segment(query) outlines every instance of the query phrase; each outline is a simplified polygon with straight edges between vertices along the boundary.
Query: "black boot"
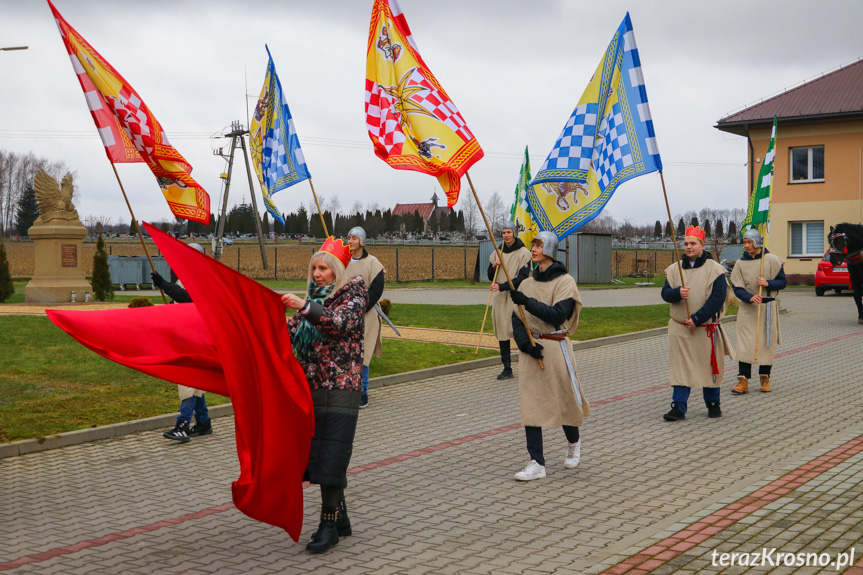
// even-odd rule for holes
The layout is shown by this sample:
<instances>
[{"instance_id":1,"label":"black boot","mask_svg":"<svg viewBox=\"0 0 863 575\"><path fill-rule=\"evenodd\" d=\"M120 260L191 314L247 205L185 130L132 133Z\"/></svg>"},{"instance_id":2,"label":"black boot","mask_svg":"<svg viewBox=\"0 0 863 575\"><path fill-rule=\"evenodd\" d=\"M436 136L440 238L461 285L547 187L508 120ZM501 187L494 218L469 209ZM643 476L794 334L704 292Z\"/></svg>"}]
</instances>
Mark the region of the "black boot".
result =
<instances>
[{"instance_id":1,"label":"black boot","mask_svg":"<svg viewBox=\"0 0 863 575\"><path fill-rule=\"evenodd\" d=\"M170 431L163 433L163 437L182 442L190 442L189 431L189 421L177 421L175 427Z\"/></svg>"},{"instance_id":2,"label":"black boot","mask_svg":"<svg viewBox=\"0 0 863 575\"><path fill-rule=\"evenodd\" d=\"M310 540L306 546L306 550L315 553L321 553L328 550L339 542L339 536L336 524L338 517L338 507L332 508L324 507L321 512L321 519L317 530L311 536Z\"/></svg>"},{"instance_id":3,"label":"black boot","mask_svg":"<svg viewBox=\"0 0 863 575\"><path fill-rule=\"evenodd\" d=\"M718 418L722 416L720 405L718 402L709 402L705 405L707 405L708 413L708 417L713 418Z\"/></svg>"},{"instance_id":4,"label":"black boot","mask_svg":"<svg viewBox=\"0 0 863 575\"><path fill-rule=\"evenodd\" d=\"M338 517L336 523L337 532L340 537L352 536L352 527L347 512L345 499L340 499L339 506Z\"/></svg>"},{"instance_id":5,"label":"black boot","mask_svg":"<svg viewBox=\"0 0 863 575\"><path fill-rule=\"evenodd\" d=\"M205 423L197 423L189 429L188 435L191 437L206 435L212 434L212 425L211 420L208 419Z\"/></svg>"},{"instance_id":6,"label":"black boot","mask_svg":"<svg viewBox=\"0 0 863 575\"><path fill-rule=\"evenodd\" d=\"M510 340L499 341L500 353L502 362L504 369L497 377L498 380L503 380L513 378L513 373L511 367Z\"/></svg>"},{"instance_id":7,"label":"black boot","mask_svg":"<svg viewBox=\"0 0 863 575\"><path fill-rule=\"evenodd\" d=\"M672 402L670 411L663 415L663 419L667 421L679 421L685 419L685 415L683 411L679 408L675 402Z\"/></svg>"}]
</instances>

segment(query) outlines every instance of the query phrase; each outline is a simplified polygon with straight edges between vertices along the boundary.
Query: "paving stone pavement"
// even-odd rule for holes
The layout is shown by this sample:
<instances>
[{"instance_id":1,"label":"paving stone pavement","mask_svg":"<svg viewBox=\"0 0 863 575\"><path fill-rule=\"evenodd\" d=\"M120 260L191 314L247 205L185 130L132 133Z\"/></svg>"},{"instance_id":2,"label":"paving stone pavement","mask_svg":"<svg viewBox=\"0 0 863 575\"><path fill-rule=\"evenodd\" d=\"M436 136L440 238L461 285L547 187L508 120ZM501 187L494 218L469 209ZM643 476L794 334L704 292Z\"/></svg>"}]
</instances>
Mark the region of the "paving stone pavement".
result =
<instances>
[{"instance_id":1,"label":"paving stone pavement","mask_svg":"<svg viewBox=\"0 0 863 575\"><path fill-rule=\"evenodd\" d=\"M754 552L764 545L788 552L863 552L861 497L863 493L863 388L844 360L863 350L863 328L856 323L850 299L817 298L810 293L788 293L783 300L790 313L782 316L783 343L773 371L774 393L731 396L737 368L729 362L723 380L722 419L707 419L704 406L693 400L686 421L669 423L660 419L670 403L665 335L577 351L579 373L594 412L582 429L582 462L574 471L562 468L566 442L560 429L545 430L548 478L522 484L512 478L527 460L515 380L496 382L497 365L371 391L371 406L361 412L346 497L355 533L323 556L307 555L303 546L318 522L319 498L316 486L306 489L305 524L300 543L294 543L282 530L250 520L230 505L230 482L238 475L232 418L215 419L213 435L174 444L151 432L0 460L0 572L23 573L266 573L527 573L743 573L747 567L712 567L711 552ZM778 566L772 573L793 572Z\"/></svg>"}]
</instances>

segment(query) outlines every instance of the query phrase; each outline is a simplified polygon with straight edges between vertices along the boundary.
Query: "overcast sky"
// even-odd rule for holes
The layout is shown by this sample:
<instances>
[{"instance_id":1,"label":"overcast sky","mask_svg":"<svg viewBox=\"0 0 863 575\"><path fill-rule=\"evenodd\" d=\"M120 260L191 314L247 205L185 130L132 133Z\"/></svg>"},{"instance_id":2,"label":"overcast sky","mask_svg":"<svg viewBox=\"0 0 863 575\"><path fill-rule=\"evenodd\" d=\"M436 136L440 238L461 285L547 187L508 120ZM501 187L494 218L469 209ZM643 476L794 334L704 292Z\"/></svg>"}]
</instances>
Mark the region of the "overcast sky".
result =
<instances>
[{"instance_id":1,"label":"overcast sky","mask_svg":"<svg viewBox=\"0 0 863 575\"><path fill-rule=\"evenodd\" d=\"M640 52L673 214L704 207L746 207L746 141L713 128L720 117L863 57L863 3L858 0L812 0L695 2L687 0L645 2L552 0L400 0L423 58L455 102L486 154L469 172L484 204L495 190L510 205L525 145L530 147L532 171L535 175L576 104L618 25L629 9ZM270 47L319 197L338 196L345 212L358 201L366 207L376 201L384 210L398 203L426 202L435 191L444 199L435 179L418 173L394 170L374 156L364 123L365 54L372 0L169 0L127 1L55 0L58 11L142 96L177 148L194 167L193 176L209 192L214 212L221 197L225 161L211 151L230 141L209 136L226 133L232 119L246 124L246 93L252 106L260 91L267 60L264 43ZM64 160L77 174L79 214L111 216L116 223L130 218L47 3L41 0L0 0L0 47L29 45L29 51L0 52L0 149ZM645 224L666 219L659 176L651 173L621 185L605 209L615 217ZM121 164L117 167L138 218L150 221L173 218L146 164ZM312 201L309 185L304 182L275 194L275 203L286 213ZM229 205L250 199L242 162L232 184Z\"/></svg>"}]
</instances>

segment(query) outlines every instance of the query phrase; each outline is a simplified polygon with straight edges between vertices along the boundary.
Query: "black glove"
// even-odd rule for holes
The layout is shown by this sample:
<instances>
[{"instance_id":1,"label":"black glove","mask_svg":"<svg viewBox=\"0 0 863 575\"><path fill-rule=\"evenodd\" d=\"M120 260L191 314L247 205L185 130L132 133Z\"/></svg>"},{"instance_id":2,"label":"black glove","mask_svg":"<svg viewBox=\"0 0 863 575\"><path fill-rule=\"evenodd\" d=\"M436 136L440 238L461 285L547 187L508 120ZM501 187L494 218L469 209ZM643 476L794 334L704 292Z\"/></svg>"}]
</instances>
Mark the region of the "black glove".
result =
<instances>
[{"instance_id":1,"label":"black glove","mask_svg":"<svg viewBox=\"0 0 863 575\"><path fill-rule=\"evenodd\" d=\"M530 356L538 360L542 360L543 358L542 351L544 347L540 344L536 343L526 351Z\"/></svg>"},{"instance_id":2,"label":"black glove","mask_svg":"<svg viewBox=\"0 0 863 575\"><path fill-rule=\"evenodd\" d=\"M510 294L513 302L517 305L522 305L522 306L526 305L531 298L525 295L521 292L517 290L510 290Z\"/></svg>"},{"instance_id":3,"label":"black glove","mask_svg":"<svg viewBox=\"0 0 863 575\"><path fill-rule=\"evenodd\" d=\"M152 272L151 275L152 282L154 287L162 289L169 284L158 272Z\"/></svg>"}]
</instances>

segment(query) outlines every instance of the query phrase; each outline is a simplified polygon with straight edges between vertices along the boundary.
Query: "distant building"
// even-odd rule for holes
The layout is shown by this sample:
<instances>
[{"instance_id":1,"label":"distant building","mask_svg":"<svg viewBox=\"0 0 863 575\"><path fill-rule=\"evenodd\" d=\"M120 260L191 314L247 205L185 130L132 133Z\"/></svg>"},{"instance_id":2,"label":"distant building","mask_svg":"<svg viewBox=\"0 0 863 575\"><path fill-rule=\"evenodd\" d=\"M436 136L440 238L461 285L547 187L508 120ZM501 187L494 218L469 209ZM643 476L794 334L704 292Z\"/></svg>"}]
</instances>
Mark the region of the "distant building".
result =
<instances>
[{"instance_id":1,"label":"distant building","mask_svg":"<svg viewBox=\"0 0 863 575\"><path fill-rule=\"evenodd\" d=\"M774 113L778 116L777 139L771 206L771 222L767 248L786 260L786 273L814 274L817 260L822 257L828 246L829 227L842 222L863 223L863 59L718 120L716 127L722 131L746 137L748 142L749 194L752 189L769 142Z\"/></svg>"},{"instance_id":2,"label":"distant building","mask_svg":"<svg viewBox=\"0 0 863 575\"><path fill-rule=\"evenodd\" d=\"M439 198L434 192L430 203L396 204L392 211L393 216L413 215L417 211L424 222L424 233L430 231L429 224L429 220L433 214L437 217L439 221L442 214L448 214L452 211L446 207L438 207Z\"/></svg>"}]
</instances>

